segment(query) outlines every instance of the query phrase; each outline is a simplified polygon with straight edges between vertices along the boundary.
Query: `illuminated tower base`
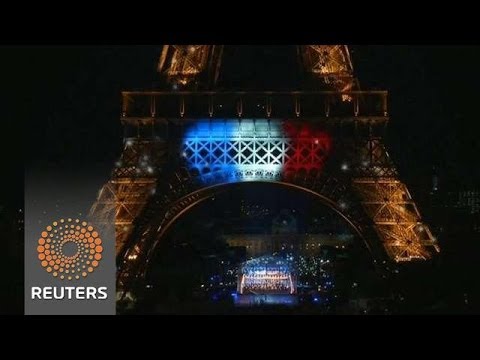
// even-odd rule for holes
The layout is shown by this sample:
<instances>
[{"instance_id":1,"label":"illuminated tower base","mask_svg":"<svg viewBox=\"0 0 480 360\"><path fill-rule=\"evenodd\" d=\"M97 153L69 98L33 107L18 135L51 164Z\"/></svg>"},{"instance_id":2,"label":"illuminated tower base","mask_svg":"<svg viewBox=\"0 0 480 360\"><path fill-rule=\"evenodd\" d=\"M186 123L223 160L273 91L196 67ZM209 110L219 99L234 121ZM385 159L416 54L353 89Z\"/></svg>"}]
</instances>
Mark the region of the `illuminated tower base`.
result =
<instances>
[{"instance_id":1,"label":"illuminated tower base","mask_svg":"<svg viewBox=\"0 0 480 360\"><path fill-rule=\"evenodd\" d=\"M340 45L313 45L299 46L299 59L305 70L305 90L285 92L265 91L251 92L216 92L213 87L219 74L222 46L196 45L172 45L164 47L158 68L176 91L124 92L121 120L126 130L123 155L114 169L111 180L103 188L90 214L98 221L114 216L117 233L117 248L118 288L121 298L132 292L141 291L150 260L174 222L194 207L237 184L248 182L266 182L307 192L334 211L350 225L354 234L364 242L376 264L392 270L389 264L429 260L440 250L427 225L422 222L419 212L405 184L401 182L382 140L388 120L387 91L358 91L347 46Z\"/></svg>"}]
</instances>

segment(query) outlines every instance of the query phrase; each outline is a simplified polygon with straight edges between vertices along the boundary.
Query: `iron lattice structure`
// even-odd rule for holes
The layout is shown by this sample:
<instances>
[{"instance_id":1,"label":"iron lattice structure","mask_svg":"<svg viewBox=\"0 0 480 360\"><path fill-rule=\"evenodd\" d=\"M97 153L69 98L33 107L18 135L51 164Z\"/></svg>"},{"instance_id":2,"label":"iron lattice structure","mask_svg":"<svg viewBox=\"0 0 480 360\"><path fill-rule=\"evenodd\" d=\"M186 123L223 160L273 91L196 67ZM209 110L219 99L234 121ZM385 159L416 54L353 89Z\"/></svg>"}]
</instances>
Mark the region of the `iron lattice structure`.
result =
<instances>
[{"instance_id":1,"label":"iron lattice structure","mask_svg":"<svg viewBox=\"0 0 480 360\"><path fill-rule=\"evenodd\" d=\"M164 45L162 53L159 60L158 67L159 72L165 75L169 82L183 86L191 84L202 78L202 75L207 75L210 81L205 81L207 86L214 86L218 78L221 65L223 49L224 45ZM305 72L313 76L317 83L321 83L341 92L347 92L353 89L354 85L353 67L347 45L302 45L297 47L299 58Z\"/></svg>"},{"instance_id":2,"label":"iron lattice structure","mask_svg":"<svg viewBox=\"0 0 480 360\"><path fill-rule=\"evenodd\" d=\"M218 76L218 71L220 64L220 55L223 50L223 45L164 45L158 64L158 71L166 76L169 82L183 86L196 81L206 72L211 71L214 67L215 73L213 76L214 83Z\"/></svg>"},{"instance_id":3,"label":"iron lattice structure","mask_svg":"<svg viewBox=\"0 0 480 360\"><path fill-rule=\"evenodd\" d=\"M104 185L99 192L97 200L91 209L89 215L101 224L107 224L113 220L115 224L116 238L116 253L120 251L133 229L133 223L142 211L148 200L155 192L157 177L162 161L166 154L165 145L157 139L141 139L137 137L125 139L122 155L112 172L112 179Z\"/></svg>"},{"instance_id":4,"label":"iron lattice structure","mask_svg":"<svg viewBox=\"0 0 480 360\"><path fill-rule=\"evenodd\" d=\"M331 146L330 139L326 133L320 133L315 135L305 134L293 137L286 137L285 132L280 131L278 123L264 120L260 121L244 120L232 129L231 123L224 123L216 127L215 131L209 130L202 133L198 131L188 135L183 142L183 149L182 154L190 168L200 174L219 171L229 172L242 171L252 172L264 170L279 174L281 172L292 172L318 170L323 167Z\"/></svg>"},{"instance_id":5,"label":"iron lattice structure","mask_svg":"<svg viewBox=\"0 0 480 360\"><path fill-rule=\"evenodd\" d=\"M315 78L323 80L324 83L331 86L340 92L349 92L354 86L353 68L349 52L348 47L344 45L305 45L300 47L300 52L304 67L306 71L312 74Z\"/></svg>"},{"instance_id":6,"label":"iron lattice structure","mask_svg":"<svg viewBox=\"0 0 480 360\"><path fill-rule=\"evenodd\" d=\"M182 86L181 91L124 92L121 120L126 129L133 129L133 133L125 136L123 153L112 173L112 179L102 188L90 214L97 222L115 218L118 274L117 286L122 297L142 284L152 256L173 223L191 208L238 184L249 181L269 182L277 186L286 186L310 193L341 216L364 242L377 262L385 263L387 259L400 263L431 258L439 249L427 225L422 222L420 214L405 184L398 179L398 174L383 142L383 132L388 121L387 93L383 91L357 91L348 47L341 45L298 45L299 62L310 77L310 90L286 92L215 92L214 87L221 64L222 45L165 45L159 63L159 70L169 82Z\"/></svg>"},{"instance_id":7,"label":"iron lattice structure","mask_svg":"<svg viewBox=\"0 0 480 360\"><path fill-rule=\"evenodd\" d=\"M431 255L430 248L440 251L428 227L421 222L420 214L405 184L393 178L354 178L353 187L360 196L362 204L369 217L373 220L375 228L389 256L399 263L416 259L427 260Z\"/></svg>"}]
</instances>

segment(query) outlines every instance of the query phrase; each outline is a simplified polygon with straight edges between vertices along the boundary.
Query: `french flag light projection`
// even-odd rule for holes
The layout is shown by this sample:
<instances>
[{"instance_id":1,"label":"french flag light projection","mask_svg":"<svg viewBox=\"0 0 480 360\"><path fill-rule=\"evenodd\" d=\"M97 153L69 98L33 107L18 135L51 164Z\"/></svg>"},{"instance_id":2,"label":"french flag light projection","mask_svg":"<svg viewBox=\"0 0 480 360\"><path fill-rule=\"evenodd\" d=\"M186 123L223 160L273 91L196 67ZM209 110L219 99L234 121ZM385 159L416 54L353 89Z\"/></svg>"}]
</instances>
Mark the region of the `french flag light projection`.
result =
<instances>
[{"instance_id":1,"label":"french flag light projection","mask_svg":"<svg viewBox=\"0 0 480 360\"><path fill-rule=\"evenodd\" d=\"M221 175L224 181L228 182L269 179L279 179L299 171L304 171L321 170L331 149L331 138L326 132L313 129L309 124L300 124L290 121L260 119L252 120L245 119L217 120L197 120L185 131L182 143L181 154L190 170L206 179L211 179L217 175Z\"/></svg>"}]
</instances>

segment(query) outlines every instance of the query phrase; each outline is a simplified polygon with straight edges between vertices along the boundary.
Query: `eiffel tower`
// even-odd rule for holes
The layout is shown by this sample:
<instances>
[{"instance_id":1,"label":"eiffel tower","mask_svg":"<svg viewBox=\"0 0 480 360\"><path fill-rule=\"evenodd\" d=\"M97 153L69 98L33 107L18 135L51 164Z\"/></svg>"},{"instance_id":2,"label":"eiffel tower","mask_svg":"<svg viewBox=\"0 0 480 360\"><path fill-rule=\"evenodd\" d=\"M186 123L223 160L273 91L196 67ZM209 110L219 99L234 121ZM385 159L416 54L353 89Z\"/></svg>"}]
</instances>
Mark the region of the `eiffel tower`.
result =
<instances>
[{"instance_id":1,"label":"eiffel tower","mask_svg":"<svg viewBox=\"0 0 480 360\"><path fill-rule=\"evenodd\" d=\"M103 186L89 215L99 222L114 218L116 233L117 275L117 291L121 299L141 287L153 255L174 222L194 207L237 184L247 182L264 182L308 192L343 218L358 237L364 242L376 264L424 261L432 259L440 250L427 225L422 222L419 211L406 186L400 179L382 139L389 120L386 91L361 91L355 77L348 47L344 45L310 45L292 46L301 75L301 87L292 90L258 89L238 91L221 87L222 62L227 45L164 45L157 65L166 90L152 91L126 91L122 93L121 121L125 131L123 153L113 169L110 181Z\"/></svg>"}]
</instances>

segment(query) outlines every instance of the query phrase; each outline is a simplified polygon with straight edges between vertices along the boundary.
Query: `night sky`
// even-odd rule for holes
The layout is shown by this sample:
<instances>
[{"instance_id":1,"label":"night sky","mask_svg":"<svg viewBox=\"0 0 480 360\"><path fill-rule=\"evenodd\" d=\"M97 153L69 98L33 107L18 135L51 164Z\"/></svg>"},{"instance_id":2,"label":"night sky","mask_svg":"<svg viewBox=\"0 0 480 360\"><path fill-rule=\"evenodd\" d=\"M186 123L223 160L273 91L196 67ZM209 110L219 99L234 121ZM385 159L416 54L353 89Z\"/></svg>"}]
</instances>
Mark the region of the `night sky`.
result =
<instances>
[{"instance_id":1,"label":"night sky","mask_svg":"<svg viewBox=\"0 0 480 360\"><path fill-rule=\"evenodd\" d=\"M351 46L354 67L362 89L385 89L390 92L389 101L391 118L388 141L390 152L400 171L401 176L407 183L414 181L427 187L434 165L438 170L443 186L475 187L480 178L480 169L476 165L480 146L474 128L478 118L478 102L476 98L480 76L477 66L480 62L480 46L366 46ZM108 169L120 153L122 132L119 120L120 108L120 91L130 89L149 89L158 87L160 83L155 64L162 48L158 46L45 46L33 48L17 48L18 59L27 66L25 87L35 95L24 99L23 105L34 110L25 133L27 142L26 166L55 167L70 169L99 167ZM247 47L229 50L226 54L224 69L227 75L221 80L238 86L238 79L254 79L264 72L269 79L278 79L277 74L282 74L295 65L286 47L276 46L263 52ZM284 78L286 82L295 77L295 68ZM283 86L278 81L266 82L267 86Z\"/></svg>"}]
</instances>

